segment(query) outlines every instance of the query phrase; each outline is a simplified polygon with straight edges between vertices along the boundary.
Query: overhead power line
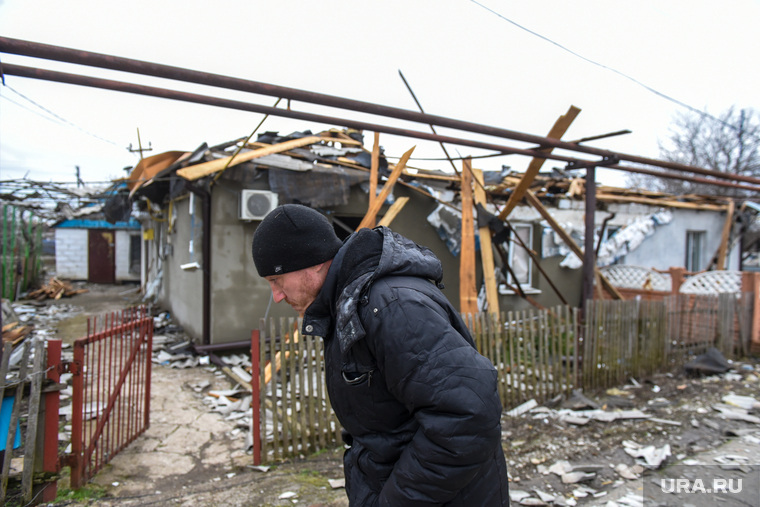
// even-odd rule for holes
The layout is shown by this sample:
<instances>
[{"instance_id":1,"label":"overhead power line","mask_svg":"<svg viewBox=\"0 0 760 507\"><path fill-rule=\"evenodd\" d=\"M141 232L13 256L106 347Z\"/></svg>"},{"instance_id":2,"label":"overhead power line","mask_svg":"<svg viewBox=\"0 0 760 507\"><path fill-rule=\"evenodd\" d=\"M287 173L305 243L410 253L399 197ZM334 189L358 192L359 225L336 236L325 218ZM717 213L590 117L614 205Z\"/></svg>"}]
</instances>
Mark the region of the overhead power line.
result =
<instances>
[{"instance_id":1,"label":"overhead power line","mask_svg":"<svg viewBox=\"0 0 760 507\"><path fill-rule=\"evenodd\" d=\"M102 137L89 131L66 119L30 98L5 83L3 88L6 88L52 117L49 117L32 110L13 100L5 96L1 96L7 100L29 111L49 120L53 121L57 120L65 125L73 127L88 135L100 140L116 146L120 146L115 142Z\"/></svg>"},{"instance_id":2,"label":"overhead power line","mask_svg":"<svg viewBox=\"0 0 760 507\"><path fill-rule=\"evenodd\" d=\"M545 36L522 25L494 10L480 3L476 0L470 0L470 1L518 28L555 46L570 54L591 64L616 74L626 79L631 81L658 96L687 109L701 116L706 117L727 127L738 130L736 126L730 124L720 119L666 94L657 90L633 77L618 70L588 58Z\"/></svg>"}]
</instances>

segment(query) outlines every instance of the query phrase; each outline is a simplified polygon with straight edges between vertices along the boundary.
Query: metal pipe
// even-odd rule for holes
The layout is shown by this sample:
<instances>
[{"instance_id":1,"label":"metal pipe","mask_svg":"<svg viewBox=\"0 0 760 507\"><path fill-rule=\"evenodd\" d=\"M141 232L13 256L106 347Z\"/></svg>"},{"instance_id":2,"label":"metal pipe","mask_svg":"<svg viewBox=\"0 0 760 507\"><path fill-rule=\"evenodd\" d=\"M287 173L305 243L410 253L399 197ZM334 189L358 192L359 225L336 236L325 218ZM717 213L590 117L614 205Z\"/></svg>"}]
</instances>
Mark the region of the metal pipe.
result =
<instances>
[{"instance_id":1,"label":"metal pipe","mask_svg":"<svg viewBox=\"0 0 760 507\"><path fill-rule=\"evenodd\" d=\"M615 157L631 162L668 168L673 170L705 174L707 170L682 164L615 152L490 126L351 99L237 78L126 58L3 37L0 37L0 52L40 58L140 74L283 98L376 115L449 128L536 144L542 147L550 147L569 150L609 158ZM734 175L735 180L760 184L760 179L742 175Z\"/></svg>"},{"instance_id":2,"label":"metal pipe","mask_svg":"<svg viewBox=\"0 0 760 507\"><path fill-rule=\"evenodd\" d=\"M746 190L755 192L759 192L760 188L738 183L727 181L714 180L695 176L686 176L677 174L660 172L643 168L623 167L616 165L612 165L605 168L620 170L654 176L660 178L673 179L695 183L718 186L736 189Z\"/></svg>"},{"instance_id":3,"label":"metal pipe","mask_svg":"<svg viewBox=\"0 0 760 507\"><path fill-rule=\"evenodd\" d=\"M8 64L3 64L3 74L105 89L143 95L227 108L333 125L340 125L357 129L381 132L401 136L448 143L511 154L523 155L531 157L539 156L570 163L575 162L591 162L570 157L488 143L445 136L360 121L277 108L239 101L118 81Z\"/></svg>"},{"instance_id":4,"label":"metal pipe","mask_svg":"<svg viewBox=\"0 0 760 507\"><path fill-rule=\"evenodd\" d=\"M252 112L331 125L341 125L347 127L436 142L446 143L509 154L543 158L565 162L586 164L593 161L534 150L517 148L496 144L394 127L355 120L295 111L233 100L124 82L9 64L3 64L3 74L97 88L181 101ZM720 179L735 180L734 175L694 167L692 172L706 174ZM612 169L658 175L659 173L633 167L617 165L605 166ZM760 192L760 187L739 186L733 183L722 185L726 186ZM744 177L750 179L760 185L760 178ZM686 177L668 176L677 179L683 179ZM703 180L707 184L714 183L710 180Z\"/></svg>"}]
</instances>

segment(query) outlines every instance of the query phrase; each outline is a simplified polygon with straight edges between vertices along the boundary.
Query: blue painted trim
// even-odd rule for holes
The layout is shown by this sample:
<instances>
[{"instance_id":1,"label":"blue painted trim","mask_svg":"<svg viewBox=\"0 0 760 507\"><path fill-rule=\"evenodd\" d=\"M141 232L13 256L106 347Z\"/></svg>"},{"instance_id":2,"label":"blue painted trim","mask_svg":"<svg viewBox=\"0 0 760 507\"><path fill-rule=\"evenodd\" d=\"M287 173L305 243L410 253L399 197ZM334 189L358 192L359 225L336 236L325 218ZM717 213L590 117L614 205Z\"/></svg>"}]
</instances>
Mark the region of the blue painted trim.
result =
<instances>
[{"instance_id":1,"label":"blue painted trim","mask_svg":"<svg viewBox=\"0 0 760 507\"><path fill-rule=\"evenodd\" d=\"M70 219L72 220L66 220L54 226L57 228L74 228L97 229L117 229L140 230L140 223L136 220L132 219L128 222L119 222L112 224L104 220Z\"/></svg>"}]
</instances>

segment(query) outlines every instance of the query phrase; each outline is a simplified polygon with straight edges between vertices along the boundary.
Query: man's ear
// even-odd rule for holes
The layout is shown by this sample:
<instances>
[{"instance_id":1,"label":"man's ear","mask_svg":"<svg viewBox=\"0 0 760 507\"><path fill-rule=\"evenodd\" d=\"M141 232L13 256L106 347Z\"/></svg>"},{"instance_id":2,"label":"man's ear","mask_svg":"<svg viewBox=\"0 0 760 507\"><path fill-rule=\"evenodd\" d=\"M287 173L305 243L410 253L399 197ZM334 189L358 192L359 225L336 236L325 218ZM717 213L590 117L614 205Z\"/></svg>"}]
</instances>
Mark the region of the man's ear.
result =
<instances>
[{"instance_id":1,"label":"man's ear","mask_svg":"<svg viewBox=\"0 0 760 507\"><path fill-rule=\"evenodd\" d=\"M316 272L320 274L326 274L329 269L332 262L332 260L329 260L315 266L317 268Z\"/></svg>"}]
</instances>

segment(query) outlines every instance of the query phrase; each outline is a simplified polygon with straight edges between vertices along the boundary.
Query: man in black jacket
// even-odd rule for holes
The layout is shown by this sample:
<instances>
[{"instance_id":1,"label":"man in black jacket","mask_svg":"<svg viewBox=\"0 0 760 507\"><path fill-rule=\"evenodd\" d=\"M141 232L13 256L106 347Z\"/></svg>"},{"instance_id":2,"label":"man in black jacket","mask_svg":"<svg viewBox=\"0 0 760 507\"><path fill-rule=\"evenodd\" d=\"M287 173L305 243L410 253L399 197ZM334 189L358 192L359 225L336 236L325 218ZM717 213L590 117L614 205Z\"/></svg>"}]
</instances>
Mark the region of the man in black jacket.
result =
<instances>
[{"instance_id":1,"label":"man in black jacket","mask_svg":"<svg viewBox=\"0 0 760 507\"><path fill-rule=\"evenodd\" d=\"M500 407L495 369L488 359L479 354L461 317L439 289L442 277L441 263L431 251L386 228L362 229L341 243L327 219L312 208L290 204L277 207L261 223L253 236L252 253L258 273L269 281L275 303L284 300L303 317L303 333L324 338L326 383L333 408L346 433L348 448L344 457L347 495L352 506L501 506L509 504L506 464L501 444Z\"/></svg>"}]
</instances>

